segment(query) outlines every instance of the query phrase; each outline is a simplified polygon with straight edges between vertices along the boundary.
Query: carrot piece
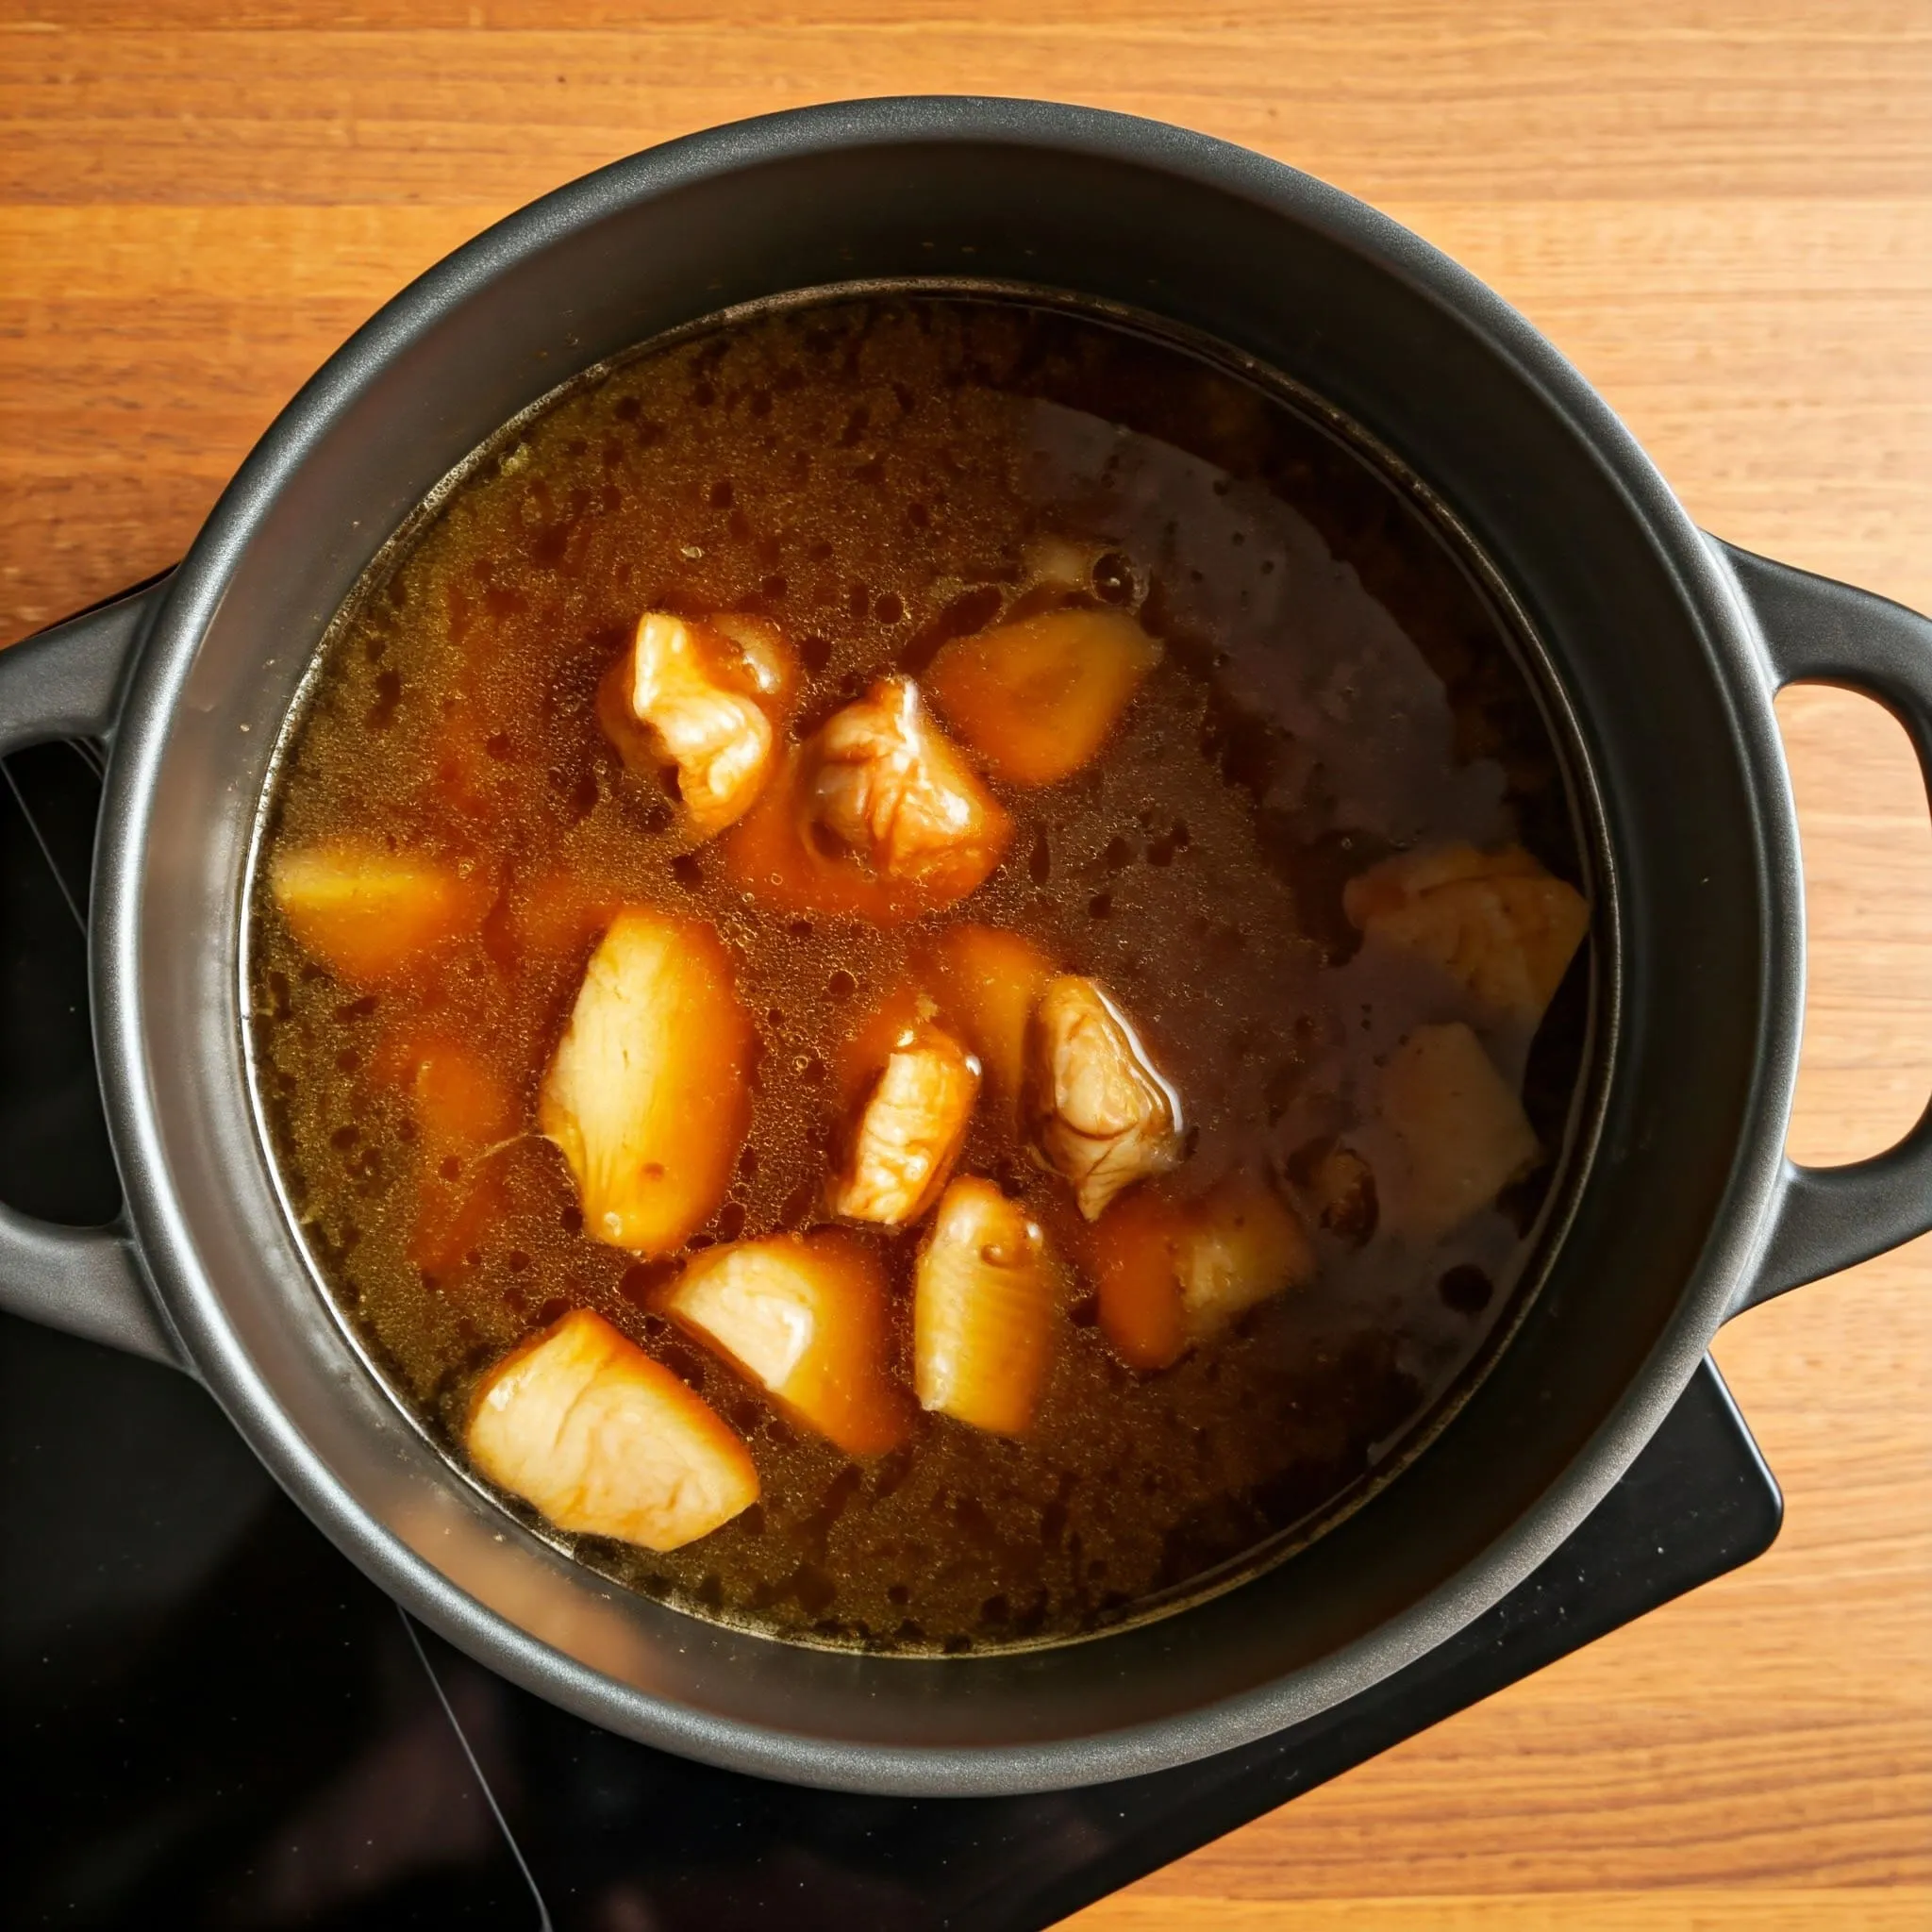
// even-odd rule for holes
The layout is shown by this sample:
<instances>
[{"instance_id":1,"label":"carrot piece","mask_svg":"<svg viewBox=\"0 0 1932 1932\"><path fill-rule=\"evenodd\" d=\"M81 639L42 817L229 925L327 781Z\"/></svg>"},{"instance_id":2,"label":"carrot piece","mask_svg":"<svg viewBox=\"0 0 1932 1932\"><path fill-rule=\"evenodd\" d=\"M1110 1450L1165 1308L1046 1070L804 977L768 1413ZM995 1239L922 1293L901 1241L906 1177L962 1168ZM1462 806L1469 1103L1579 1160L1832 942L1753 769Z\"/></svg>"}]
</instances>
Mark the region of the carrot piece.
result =
<instances>
[{"instance_id":1,"label":"carrot piece","mask_svg":"<svg viewBox=\"0 0 1932 1932\"><path fill-rule=\"evenodd\" d=\"M561 1149L578 1186L588 1234L609 1244L654 1256L671 1253L703 1224L721 1203L750 1121L749 1075L754 1044L753 1026L735 991L729 955L708 924L643 908L628 908L613 920L590 961L568 1025L553 1058L540 1095L539 1126Z\"/></svg>"},{"instance_id":2,"label":"carrot piece","mask_svg":"<svg viewBox=\"0 0 1932 1932\"><path fill-rule=\"evenodd\" d=\"M372 1074L408 1095L418 1129L419 1177L416 1220L409 1245L411 1261L433 1280L456 1273L506 1209L496 1156L518 1130L519 1109L512 1088L475 1051L441 1034L418 1032L387 1041L372 1061Z\"/></svg>"},{"instance_id":3,"label":"carrot piece","mask_svg":"<svg viewBox=\"0 0 1932 1932\"><path fill-rule=\"evenodd\" d=\"M566 868L514 884L505 893L485 930L485 942L511 972L528 964L555 964L581 955L620 911L625 896L618 888L585 876L577 869Z\"/></svg>"},{"instance_id":4,"label":"carrot piece","mask_svg":"<svg viewBox=\"0 0 1932 1932\"><path fill-rule=\"evenodd\" d=\"M789 1235L711 1248L692 1258L661 1296L661 1311L768 1392L788 1414L853 1455L874 1455L900 1444L911 1427L910 1405L889 1373L888 1289L883 1267L864 1242L839 1230L822 1229L806 1236Z\"/></svg>"},{"instance_id":5,"label":"carrot piece","mask_svg":"<svg viewBox=\"0 0 1932 1932\"><path fill-rule=\"evenodd\" d=\"M936 707L1001 779L1026 787L1050 786L1080 769L1097 754L1140 685L1160 658L1159 646L1137 623L1118 610L1062 608L947 642L937 654L926 677Z\"/></svg>"},{"instance_id":6,"label":"carrot piece","mask_svg":"<svg viewBox=\"0 0 1932 1932\"><path fill-rule=\"evenodd\" d=\"M691 1388L594 1313L579 1308L515 1349L484 1375L473 1398L464 1440L483 1475L526 1501L562 1531L613 1538L661 1553L676 1549L718 1528L757 1500L760 1485L746 1445Z\"/></svg>"},{"instance_id":7,"label":"carrot piece","mask_svg":"<svg viewBox=\"0 0 1932 1932\"><path fill-rule=\"evenodd\" d=\"M1027 1029L1040 998L1059 969L1039 945L1017 932L970 923L949 928L936 941L933 954L934 977L945 1012L958 1024L982 1065L993 1102L1016 1120L1024 1086Z\"/></svg>"},{"instance_id":8,"label":"carrot piece","mask_svg":"<svg viewBox=\"0 0 1932 1932\"><path fill-rule=\"evenodd\" d=\"M1271 1188L1239 1173L1220 1182L1196 1201L1179 1202L1156 1188L1137 1188L1108 1208L1093 1232L1100 1321L1103 1331L1124 1361L1139 1370L1169 1367L1190 1349L1210 1341L1250 1307L1313 1279L1315 1257L1302 1224Z\"/></svg>"},{"instance_id":9,"label":"carrot piece","mask_svg":"<svg viewBox=\"0 0 1932 1932\"><path fill-rule=\"evenodd\" d=\"M394 854L372 841L342 837L277 852L270 869L271 891L299 941L345 980L368 985L393 978L436 948L477 930L495 894L486 875L417 854Z\"/></svg>"},{"instance_id":10,"label":"carrot piece","mask_svg":"<svg viewBox=\"0 0 1932 1932\"><path fill-rule=\"evenodd\" d=\"M1179 1281L1178 1250L1190 1228L1186 1209L1151 1188L1133 1189L1108 1207L1092 1231L1100 1327L1125 1364L1142 1372L1162 1369L1178 1360L1188 1347Z\"/></svg>"}]
</instances>

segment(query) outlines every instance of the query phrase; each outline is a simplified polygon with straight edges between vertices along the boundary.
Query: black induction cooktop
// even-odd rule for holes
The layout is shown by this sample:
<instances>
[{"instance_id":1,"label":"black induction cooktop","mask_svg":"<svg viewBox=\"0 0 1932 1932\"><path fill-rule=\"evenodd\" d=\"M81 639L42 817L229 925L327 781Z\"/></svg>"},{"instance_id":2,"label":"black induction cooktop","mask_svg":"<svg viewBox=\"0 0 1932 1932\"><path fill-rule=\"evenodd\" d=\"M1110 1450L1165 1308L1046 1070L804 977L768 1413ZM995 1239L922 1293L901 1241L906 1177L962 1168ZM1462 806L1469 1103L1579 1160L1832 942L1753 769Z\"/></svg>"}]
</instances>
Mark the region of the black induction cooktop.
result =
<instances>
[{"instance_id":1,"label":"black induction cooktop","mask_svg":"<svg viewBox=\"0 0 1932 1932\"><path fill-rule=\"evenodd\" d=\"M1435 1652L1342 1707L1269 1740L1177 1771L1027 1799L890 1800L808 1791L698 1766L600 1731L500 1680L419 1627L333 1550L276 1488L196 1383L170 1370L0 1317L0 1682L5 1695L8 1922L24 1925L180 1927L552 1926L595 1932L1041 1927L1306 1790L1677 1595L1763 1553L1779 1528L1780 1494L1716 1371L1707 1361L1654 1441L1583 1527L1508 1599ZM84 961L86 883L102 760L93 746L55 743L6 759L0 834L0 1197L22 1210L79 1224L111 1218L120 1196L92 1081Z\"/></svg>"}]
</instances>

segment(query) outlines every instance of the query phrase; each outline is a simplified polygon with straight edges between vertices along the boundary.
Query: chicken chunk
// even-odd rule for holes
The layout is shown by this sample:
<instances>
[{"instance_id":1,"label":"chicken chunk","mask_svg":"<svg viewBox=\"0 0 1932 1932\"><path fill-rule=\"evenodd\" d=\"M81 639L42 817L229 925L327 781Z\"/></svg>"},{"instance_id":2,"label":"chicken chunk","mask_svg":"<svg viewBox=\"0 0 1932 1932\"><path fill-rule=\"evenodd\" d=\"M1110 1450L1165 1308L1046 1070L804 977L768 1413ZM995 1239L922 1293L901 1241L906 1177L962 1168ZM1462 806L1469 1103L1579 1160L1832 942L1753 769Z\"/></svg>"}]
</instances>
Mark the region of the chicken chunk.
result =
<instances>
[{"instance_id":1,"label":"chicken chunk","mask_svg":"<svg viewBox=\"0 0 1932 1932\"><path fill-rule=\"evenodd\" d=\"M708 924L636 908L616 916L591 958L570 1019L539 1094L539 1126L561 1149L578 1187L588 1234L597 1240L646 1255L665 1255L679 1246L718 1208L749 1124L753 1028L735 991L728 955Z\"/></svg>"},{"instance_id":2,"label":"chicken chunk","mask_svg":"<svg viewBox=\"0 0 1932 1932\"><path fill-rule=\"evenodd\" d=\"M1010 820L931 720L912 680L890 677L875 684L867 697L836 714L817 736L810 762L811 809L818 825L865 860L875 874L922 887L944 904L968 894L991 872L1011 835Z\"/></svg>"},{"instance_id":3,"label":"chicken chunk","mask_svg":"<svg viewBox=\"0 0 1932 1932\"><path fill-rule=\"evenodd\" d=\"M730 874L758 899L785 908L894 924L949 905L974 891L997 864L1012 835L1011 819L927 716L911 682L891 678L875 686L868 698L836 714L811 741L791 753L755 807L733 828L723 849Z\"/></svg>"},{"instance_id":4,"label":"chicken chunk","mask_svg":"<svg viewBox=\"0 0 1932 1932\"><path fill-rule=\"evenodd\" d=\"M529 1503L556 1526L568 1532L611 1538L661 1553L675 1550L713 1531L758 1500L759 1481L746 1444L680 1379L591 1311L577 1309L515 1350L486 1374L473 1399L466 1433L468 1452L484 1476Z\"/></svg>"},{"instance_id":5,"label":"chicken chunk","mask_svg":"<svg viewBox=\"0 0 1932 1932\"><path fill-rule=\"evenodd\" d=\"M1273 1190L1248 1176L1235 1174L1195 1202L1179 1202L1152 1188L1138 1189L1120 1199L1102 1216L1094 1234L1100 1324L1110 1343L1128 1365L1141 1371L1169 1367L1190 1349L1211 1341L1252 1307L1313 1279L1315 1257L1302 1224Z\"/></svg>"},{"instance_id":6,"label":"chicken chunk","mask_svg":"<svg viewBox=\"0 0 1932 1932\"><path fill-rule=\"evenodd\" d=\"M1096 981L1077 975L1062 975L1049 982L1038 1000L1028 1036L1026 1108L1037 1154L1047 1167L1073 1183L1080 1211L1089 1222L1097 1221L1112 1198L1132 1183L1168 1170L1178 1162L1184 1130L1178 1095L1153 1062L1124 1011Z\"/></svg>"},{"instance_id":7,"label":"chicken chunk","mask_svg":"<svg viewBox=\"0 0 1932 1932\"><path fill-rule=\"evenodd\" d=\"M631 649L599 701L606 726L630 762L636 729L652 755L675 764L679 793L695 831L712 837L743 816L772 776L778 752L776 726L786 709L794 677L789 652L775 627L757 618L720 616L701 625L655 611L640 619Z\"/></svg>"},{"instance_id":8,"label":"chicken chunk","mask_svg":"<svg viewBox=\"0 0 1932 1932\"><path fill-rule=\"evenodd\" d=\"M1466 843L1391 858L1350 881L1344 891L1344 911L1365 937L1431 961L1462 986L1486 1011L1534 1025L1541 1019L1589 927L1589 907L1575 888L1551 874L1519 845L1486 854Z\"/></svg>"},{"instance_id":9,"label":"chicken chunk","mask_svg":"<svg viewBox=\"0 0 1932 1932\"><path fill-rule=\"evenodd\" d=\"M693 1257L662 1297L661 1311L768 1392L791 1417L852 1455L876 1455L904 1441L910 1425L909 1406L889 1373L889 1292L883 1267L865 1243L840 1230L822 1229L802 1237L793 1235L715 1247Z\"/></svg>"},{"instance_id":10,"label":"chicken chunk","mask_svg":"<svg viewBox=\"0 0 1932 1932\"><path fill-rule=\"evenodd\" d=\"M1380 1084L1379 1109L1399 1151L1381 1193L1385 1225L1415 1243L1427 1244L1449 1233L1536 1164L1541 1146L1517 1096L1507 1085L1471 1027L1459 1022L1415 1028L1391 1057Z\"/></svg>"},{"instance_id":11,"label":"chicken chunk","mask_svg":"<svg viewBox=\"0 0 1932 1932\"><path fill-rule=\"evenodd\" d=\"M915 1386L922 1406L992 1433L1020 1436L1030 1428L1053 1357L1056 1317L1056 1275L1043 1233L1020 1206L985 1179L960 1176L948 1187L916 1264L914 1308Z\"/></svg>"},{"instance_id":12,"label":"chicken chunk","mask_svg":"<svg viewBox=\"0 0 1932 1932\"><path fill-rule=\"evenodd\" d=\"M1096 756L1140 685L1160 658L1159 646L1133 619L1117 610L1078 608L1046 611L948 642L937 655L926 676L934 705L998 776L1019 786L1037 787L1058 783Z\"/></svg>"},{"instance_id":13,"label":"chicken chunk","mask_svg":"<svg viewBox=\"0 0 1932 1932\"><path fill-rule=\"evenodd\" d=\"M1026 1038L1034 1010L1058 969L1038 944L1015 932L981 924L963 924L948 928L937 941L932 958L933 977L946 1013L959 1025L969 1045L981 1062L992 1099L1010 1121L1017 1121L1024 1077Z\"/></svg>"},{"instance_id":14,"label":"chicken chunk","mask_svg":"<svg viewBox=\"0 0 1932 1932\"><path fill-rule=\"evenodd\" d=\"M270 890L299 941L345 980L366 986L397 976L436 948L477 930L495 897L492 883L480 872L414 854L395 854L375 841L345 837L278 851L271 868Z\"/></svg>"},{"instance_id":15,"label":"chicken chunk","mask_svg":"<svg viewBox=\"0 0 1932 1932\"><path fill-rule=\"evenodd\" d=\"M917 1220L939 1195L962 1146L980 1083L980 1063L943 1029L927 1023L907 1030L895 1041L858 1117L845 1170L829 1190L831 1211L846 1218L897 1227Z\"/></svg>"}]
</instances>

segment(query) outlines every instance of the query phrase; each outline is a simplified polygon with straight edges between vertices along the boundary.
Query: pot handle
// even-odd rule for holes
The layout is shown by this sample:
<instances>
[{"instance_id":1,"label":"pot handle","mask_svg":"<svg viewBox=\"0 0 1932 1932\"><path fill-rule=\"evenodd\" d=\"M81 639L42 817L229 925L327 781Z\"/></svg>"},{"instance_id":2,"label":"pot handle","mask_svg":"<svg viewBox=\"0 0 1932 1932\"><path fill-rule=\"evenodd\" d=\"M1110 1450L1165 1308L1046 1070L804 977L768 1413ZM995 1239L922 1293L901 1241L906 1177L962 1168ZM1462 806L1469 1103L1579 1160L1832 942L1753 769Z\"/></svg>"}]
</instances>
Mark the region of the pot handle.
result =
<instances>
[{"instance_id":1,"label":"pot handle","mask_svg":"<svg viewBox=\"0 0 1932 1932\"><path fill-rule=\"evenodd\" d=\"M1798 681L1835 684L1871 697L1897 717L1912 742L1928 792L1932 794L1932 620L1869 592L1720 543L1719 548L1757 620L1777 688ZM1733 1313L1879 1254L1932 1229L1932 1104L1900 1142L1875 1157L1842 1166L1817 1169L1785 1161L1768 1241L1755 1277L1740 1294Z\"/></svg>"},{"instance_id":2,"label":"pot handle","mask_svg":"<svg viewBox=\"0 0 1932 1932\"><path fill-rule=\"evenodd\" d=\"M79 1229L41 1222L0 1203L0 1309L177 1367L187 1367L186 1357L145 1283L135 1243L125 1224ZM28 744L64 738L111 739L126 673L165 588L158 581L0 651L0 757Z\"/></svg>"}]
</instances>

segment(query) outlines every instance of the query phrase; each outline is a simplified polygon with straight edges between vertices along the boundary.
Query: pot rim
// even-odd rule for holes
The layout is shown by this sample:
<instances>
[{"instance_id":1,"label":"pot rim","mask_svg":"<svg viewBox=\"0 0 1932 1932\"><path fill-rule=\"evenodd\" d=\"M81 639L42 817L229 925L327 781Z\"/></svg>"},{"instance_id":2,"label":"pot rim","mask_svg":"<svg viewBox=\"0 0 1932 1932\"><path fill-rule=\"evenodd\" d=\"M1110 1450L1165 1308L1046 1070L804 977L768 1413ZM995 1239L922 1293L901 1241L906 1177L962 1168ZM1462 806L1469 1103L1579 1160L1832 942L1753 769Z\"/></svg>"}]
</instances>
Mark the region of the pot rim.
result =
<instances>
[{"instance_id":1,"label":"pot rim","mask_svg":"<svg viewBox=\"0 0 1932 1932\"><path fill-rule=\"evenodd\" d=\"M1245 1743L1368 1688L1457 1631L1527 1577L1606 1495L1680 1395L1763 1251L1781 1165L1802 1014L1804 938L1795 817L1771 702L1774 683L1760 635L1732 575L1611 409L1526 319L1433 246L1361 202L1278 161L1167 124L1043 101L914 95L810 107L726 125L627 158L558 189L483 232L404 289L338 349L277 417L240 468L170 583L133 675L113 745L97 852L92 972L103 1094L142 1262L198 1373L246 1440L325 1533L400 1603L506 1675L590 1720L686 1756L760 1775L852 1790L958 1795L1038 1790L1135 1775ZM1429 1595L1308 1667L1230 1698L1128 1728L1026 1745L909 1746L800 1735L697 1711L621 1683L555 1650L472 1597L366 1513L291 1421L229 1326L167 1182L168 1163L148 1082L140 921L142 865L162 748L202 639L266 512L374 368L423 335L506 268L628 206L741 171L835 151L908 144L1002 145L1090 157L1175 176L1312 227L1367 258L1478 333L1550 411L1567 420L1649 535L1708 641L1739 754L1753 782L1757 899L1766 910L1757 1059L1728 1184L1696 1270L1643 1365L1609 1414L1531 1510Z\"/></svg>"}]
</instances>

